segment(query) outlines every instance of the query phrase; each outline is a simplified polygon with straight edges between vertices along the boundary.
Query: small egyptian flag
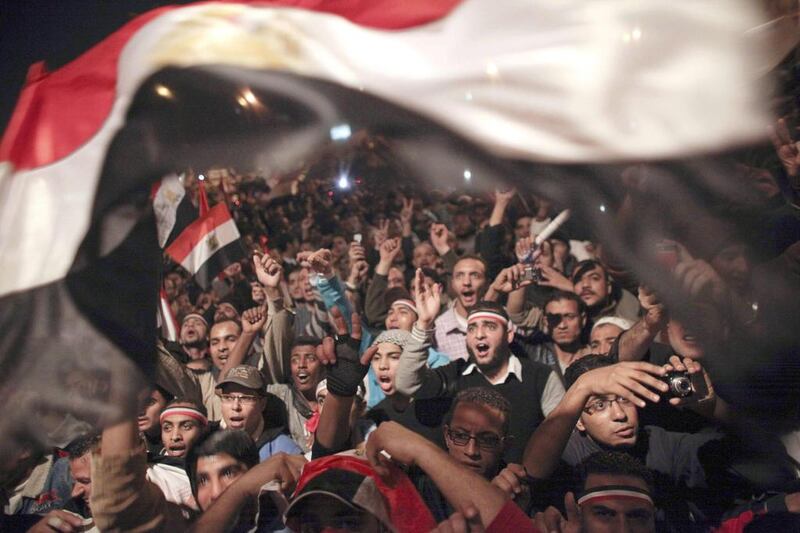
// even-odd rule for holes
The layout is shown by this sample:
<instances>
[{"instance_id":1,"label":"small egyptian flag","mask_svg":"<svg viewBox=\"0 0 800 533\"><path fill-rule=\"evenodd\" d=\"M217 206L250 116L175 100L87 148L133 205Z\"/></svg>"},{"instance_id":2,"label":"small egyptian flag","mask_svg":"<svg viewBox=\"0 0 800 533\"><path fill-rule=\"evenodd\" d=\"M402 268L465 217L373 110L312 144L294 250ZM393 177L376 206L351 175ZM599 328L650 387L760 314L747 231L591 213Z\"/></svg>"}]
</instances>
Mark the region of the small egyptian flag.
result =
<instances>
[{"instance_id":1,"label":"small egyptian flag","mask_svg":"<svg viewBox=\"0 0 800 533\"><path fill-rule=\"evenodd\" d=\"M209 288L213 280L229 265L234 262L245 258L245 253L240 241L240 234L229 211L224 203L219 203L209 209L207 213L188 226L165 250L168 255L188 271L193 274L199 285L205 289Z\"/></svg>"}]
</instances>

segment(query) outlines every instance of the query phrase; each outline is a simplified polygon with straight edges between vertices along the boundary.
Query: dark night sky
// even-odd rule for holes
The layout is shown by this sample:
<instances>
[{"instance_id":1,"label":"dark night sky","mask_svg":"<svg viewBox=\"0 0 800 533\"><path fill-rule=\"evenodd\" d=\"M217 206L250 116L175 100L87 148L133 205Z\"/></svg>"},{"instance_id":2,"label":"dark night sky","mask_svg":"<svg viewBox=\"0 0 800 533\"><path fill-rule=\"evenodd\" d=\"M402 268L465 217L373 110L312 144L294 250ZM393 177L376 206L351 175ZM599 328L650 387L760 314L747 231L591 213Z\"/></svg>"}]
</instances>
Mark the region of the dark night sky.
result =
<instances>
[{"instance_id":1,"label":"dark night sky","mask_svg":"<svg viewBox=\"0 0 800 533\"><path fill-rule=\"evenodd\" d=\"M0 4L0 63L2 75L0 99L0 130L5 130L24 82L28 67L37 61L45 60L49 70L54 70L73 59L107 36L137 15L159 6L189 3L189 0L158 1L148 0L3 0Z\"/></svg>"}]
</instances>

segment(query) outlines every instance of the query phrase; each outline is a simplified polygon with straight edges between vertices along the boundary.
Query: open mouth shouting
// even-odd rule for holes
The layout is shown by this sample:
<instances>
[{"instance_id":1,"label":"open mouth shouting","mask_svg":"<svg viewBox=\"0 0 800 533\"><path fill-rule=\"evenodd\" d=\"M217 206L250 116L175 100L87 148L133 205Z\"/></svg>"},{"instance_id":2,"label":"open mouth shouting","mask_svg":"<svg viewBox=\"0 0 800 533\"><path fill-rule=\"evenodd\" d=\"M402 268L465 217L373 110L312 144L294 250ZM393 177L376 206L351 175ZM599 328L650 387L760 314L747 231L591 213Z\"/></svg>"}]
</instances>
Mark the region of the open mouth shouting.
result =
<instances>
[{"instance_id":1,"label":"open mouth shouting","mask_svg":"<svg viewBox=\"0 0 800 533\"><path fill-rule=\"evenodd\" d=\"M479 342L475 344L474 352L477 359L487 359L490 355L491 347L488 343L484 342Z\"/></svg>"},{"instance_id":2,"label":"open mouth shouting","mask_svg":"<svg viewBox=\"0 0 800 533\"><path fill-rule=\"evenodd\" d=\"M383 373L377 375L378 382L380 387L383 391L383 392L388 394L394 390L393 381L390 375Z\"/></svg>"},{"instance_id":3,"label":"open mouth shouting","mask_svg":"<svg viewBox=\"0 0 800 533\"><path fill-rule=\"evenodd\" d=\"M311 383L311 376L307 370L298 370L295 376L295 380L298 388L305 387Z\"/></svg>"},{"instance_id":4,"label":"open mouth shouting","mask_svg":"<svg viewBox=\"0 0 800 533\"><path fill-rule=\"evenodd\" d=\"M463 305L467 308L472 306L476 304L478 300L477 291L470 289L465 289L460 293L460 297Z\"/></svg>"},{"instance_id":5,"label":"open mouth shouting","mask_svg":"<svg viewBox=\"0 0 800 533\"><path fill-rule=\"evenodd\" d=\"M187 449L186 444L181 442L182 443L173 443L167 446L166 450L166 454L171 457L183 457L186 453Z\"/></svg>"},{"instance_id":6,"label":"open mouth shouting","mask_svg":"<svg viewBox=\"0 0 800 533\"><path fill-rule=\"evenodd\" d=\"M244 429L245 423L245 416L238 414L234 414L229 417L227 426L232 429Z\"/></svg>"}]
</instances>

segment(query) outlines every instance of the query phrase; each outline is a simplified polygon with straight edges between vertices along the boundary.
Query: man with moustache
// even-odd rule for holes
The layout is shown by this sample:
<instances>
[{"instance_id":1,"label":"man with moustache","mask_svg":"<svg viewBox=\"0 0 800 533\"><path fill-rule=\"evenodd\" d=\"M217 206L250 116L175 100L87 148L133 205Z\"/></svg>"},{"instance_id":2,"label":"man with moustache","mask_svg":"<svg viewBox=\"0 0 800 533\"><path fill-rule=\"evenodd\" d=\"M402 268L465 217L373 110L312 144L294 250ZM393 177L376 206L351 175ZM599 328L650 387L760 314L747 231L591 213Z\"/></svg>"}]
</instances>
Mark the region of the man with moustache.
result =
<instances>
[{"instance_id":1,"label":"man with moustache","mask_svg":"<svg viewBox=\"0 0 800 533\"><path fill-rule=\"evenodd\" d=\"M468 310L480 301L486 289L486 264L478 255L464 255L453 266L451 287L455 297L448 309L435 320L434 345L437 350L445 354L453 361L468 359L468 353L465 340L467 335L467 318Z\"/></svg>"},{"instance_id":2,"label":"man with moustache","mask_svg":"<svg viewBox=\"0 0 800 533\"><path fill-rule=\"evenodd\" d=\"M634 322L638 317L639 307L635 297L623 289L616 287L602 263L596 260L583 260L576 265L572 277L573 289L583 302L586 307L589 320L591 321L604 316L618 316Z\"/></svg>"},{"instance_id":3,"label":"man with moustache","mask_svg":"<svg viewBox=\"0 0 800 533\"><path fill-rule=\"evenodd\" d=\"M453 398L459 391L472 387L490 387L502 394L514 407L509 418L509 433L515 437L503 454L507 462L519 462L525 441L545 416L554 409L563 396L564 390L559 378L548 366L525 359L520 359L511 353L509 346L514 331L502 306L494 302L480 302L470 309L467 319L466 345L470 360L458 360L442 367L431 369L425 365L432 331L428 313L422 314L412 330L412 336L416 342L403 352L396 376L397 392L414 397L415 402L428 402L431 414L437 414L443 418ZM436 287L422 286L419 302L434 309L440 290Z\"/></svg>"}]
</instances>

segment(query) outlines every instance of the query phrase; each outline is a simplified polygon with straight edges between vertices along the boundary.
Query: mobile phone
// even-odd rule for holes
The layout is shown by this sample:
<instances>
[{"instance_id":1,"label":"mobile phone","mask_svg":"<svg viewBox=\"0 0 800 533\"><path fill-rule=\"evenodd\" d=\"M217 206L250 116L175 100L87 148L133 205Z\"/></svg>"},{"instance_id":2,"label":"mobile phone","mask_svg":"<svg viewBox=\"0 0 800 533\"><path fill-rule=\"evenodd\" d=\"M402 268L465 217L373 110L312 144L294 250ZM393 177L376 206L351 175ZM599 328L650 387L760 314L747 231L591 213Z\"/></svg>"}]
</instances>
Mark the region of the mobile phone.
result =
<instances>
[{"instance_id":1,"label":"mobile phone","mask_svg":"<svg viewBox=\"0 0 800 533\"><path fill-rule=\"evenodd\" d=\"M355 233L353 237L354 242L361 244L362 242L362 234L358 233Z\"/></svg>"}]
</instances>

